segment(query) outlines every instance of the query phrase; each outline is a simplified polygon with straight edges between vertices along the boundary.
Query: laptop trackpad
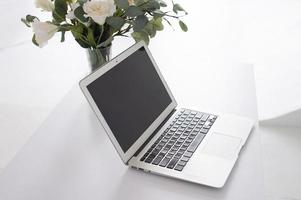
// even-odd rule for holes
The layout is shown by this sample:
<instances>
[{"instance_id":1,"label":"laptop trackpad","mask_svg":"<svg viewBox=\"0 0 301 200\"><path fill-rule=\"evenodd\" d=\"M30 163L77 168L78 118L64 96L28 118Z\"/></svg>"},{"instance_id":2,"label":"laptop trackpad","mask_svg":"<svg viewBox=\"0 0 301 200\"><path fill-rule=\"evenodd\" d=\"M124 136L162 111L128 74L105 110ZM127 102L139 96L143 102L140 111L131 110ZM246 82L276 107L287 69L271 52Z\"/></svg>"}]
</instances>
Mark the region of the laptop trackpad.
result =
<instances>
[{"instance_id":1,"label":"laptop trackpad","mask_svg":"<svg viewBox=\"0 0 301 200\"><path fill-rule=\"evenodd\" d=\"M209 139L206 145L202 151L202 153L220 157L227 159L233 159L233 157L237 157L238 154L240 150L241 144L241 138L231 136L220 133L214 132Z\"/></svg>"}]
</instances>

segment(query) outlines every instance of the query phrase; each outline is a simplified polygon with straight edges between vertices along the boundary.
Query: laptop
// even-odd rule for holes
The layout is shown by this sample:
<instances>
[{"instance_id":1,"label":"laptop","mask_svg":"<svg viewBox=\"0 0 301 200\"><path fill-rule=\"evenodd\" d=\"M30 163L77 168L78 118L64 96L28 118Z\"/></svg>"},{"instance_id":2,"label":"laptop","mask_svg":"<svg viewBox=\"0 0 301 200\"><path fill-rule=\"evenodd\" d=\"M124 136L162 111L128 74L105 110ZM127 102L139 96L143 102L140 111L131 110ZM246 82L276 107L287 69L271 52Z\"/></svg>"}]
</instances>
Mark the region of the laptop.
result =
<instances>
[{"instance_id":1,"label":"laptop","mask_svg":"<svg viewBox=\"0 0 301 200\"><path fill-rule=\"evenodd\" d=\"M160 71L146 44L142 41L137 43L80 81L80 86L85 96L122 160L125 164L135 169L217 188L223 187L233 167L239 156L240 151L245 143L254 125L253 120L235 115L203 112L179 107Z\"/></svg>"}]
</instances>

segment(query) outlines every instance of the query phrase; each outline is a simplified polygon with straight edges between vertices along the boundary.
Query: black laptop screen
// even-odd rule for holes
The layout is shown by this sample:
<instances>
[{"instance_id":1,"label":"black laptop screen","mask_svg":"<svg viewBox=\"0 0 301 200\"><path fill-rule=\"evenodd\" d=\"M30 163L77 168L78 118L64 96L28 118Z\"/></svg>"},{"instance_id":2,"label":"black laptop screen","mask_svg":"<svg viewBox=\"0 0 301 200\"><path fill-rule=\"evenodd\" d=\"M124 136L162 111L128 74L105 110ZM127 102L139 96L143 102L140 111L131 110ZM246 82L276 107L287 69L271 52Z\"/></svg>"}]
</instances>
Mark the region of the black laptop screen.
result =
<instances>
[{"instance_id":1,"label":"black laptop screen","mask_svg":"<svg viewBox=\"0 0 301 200\"><path fill-rule=\"evenodd\" d=\"M142 47L103 75L88 85L87 88L114 135L123 151L126 152L142 134L167 107L172 101L172 100L162 82L144 47Z\"/></svg>"}]
</instances>

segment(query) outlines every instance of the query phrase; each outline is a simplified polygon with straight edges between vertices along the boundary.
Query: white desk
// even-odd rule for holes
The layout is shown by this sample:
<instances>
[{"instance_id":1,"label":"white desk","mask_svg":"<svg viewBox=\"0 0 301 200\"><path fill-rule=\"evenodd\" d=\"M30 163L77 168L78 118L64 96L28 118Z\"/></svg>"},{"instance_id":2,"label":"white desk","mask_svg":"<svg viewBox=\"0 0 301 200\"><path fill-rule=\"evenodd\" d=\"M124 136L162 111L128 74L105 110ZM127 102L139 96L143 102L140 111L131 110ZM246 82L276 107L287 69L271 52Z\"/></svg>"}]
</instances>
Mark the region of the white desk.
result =
<instances>
[{"instance_id":1,"label":"white desk","mask_svg":"<svg viewBox=\"0 0 301 200\"><path fill-rule=\"evenodd\" d=\"M53 199L57 200L110 199L159 199L166 198L175 200L179 199L203 199L258 200L263 199L263 176L260 149L260 140L258 130L253 132L241 154L242 155L235 166L225 187L221 189L214 189L207 187L149 174L131 169L124 166L96 118L81 93L78 86L75 86L56 108L35 134L3 172L0 177L0 200L48 200ZM191 77L181 77L170 83L175 96L179 103L184 103L193 107L208 110L217 110L245 115L253 118L257 118L253 73L252 66L241 66L217 67L212 66L201 70L207 75L201 79L197 78L200 74L191 72ZM168 82L173 79L166 77Z\"/></svg>"}]
</instances>

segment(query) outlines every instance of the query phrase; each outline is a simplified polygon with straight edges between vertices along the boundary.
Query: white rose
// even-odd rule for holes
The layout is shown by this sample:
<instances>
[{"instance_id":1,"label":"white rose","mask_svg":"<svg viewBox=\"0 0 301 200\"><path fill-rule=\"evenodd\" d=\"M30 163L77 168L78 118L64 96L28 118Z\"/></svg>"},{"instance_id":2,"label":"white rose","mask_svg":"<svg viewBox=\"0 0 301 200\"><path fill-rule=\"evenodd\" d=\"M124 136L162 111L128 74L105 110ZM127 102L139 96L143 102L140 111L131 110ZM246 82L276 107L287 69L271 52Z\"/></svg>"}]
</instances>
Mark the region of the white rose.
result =
<instances>
[{"instance_id":1,"label":"white rose","mask_svg":"<svg viewBox=\"0 0 301 200\"><path fill-rule=\"evenodd\" d=\"M83 5L83 9L87 15L85 16L91 17L97 24L102 25L106 22L105 21L106 17L111 16L115 13L116 9L114 2L114 0L92 0L87 2Z\"/></svg>"},{"instance_id":2,"label":"white rose","mask_svg":"<svg viewBox=\"0 0 301 200\"><path fill-rule=\"evenodd\" d=\"M39 46L40 47L42 47L46 45L49 39L53 37L56 32L58 31L58 27L57 26L47 22L41 22L38 20L36 18L32 24L33 31L35 35L35 39Z\"/></svg>"},{"instance_id":3,"label":"white rose","mask_svg":"<svg viewBox=\"0 0 301 200\"><path fill-rule=\"evenodd\" d=\"M52 0L35 0L35 4L37 8L40 8L45 11L50 11L50 12L54 10L54 4L50 1Z\"/></svg>"}]
</instances>

